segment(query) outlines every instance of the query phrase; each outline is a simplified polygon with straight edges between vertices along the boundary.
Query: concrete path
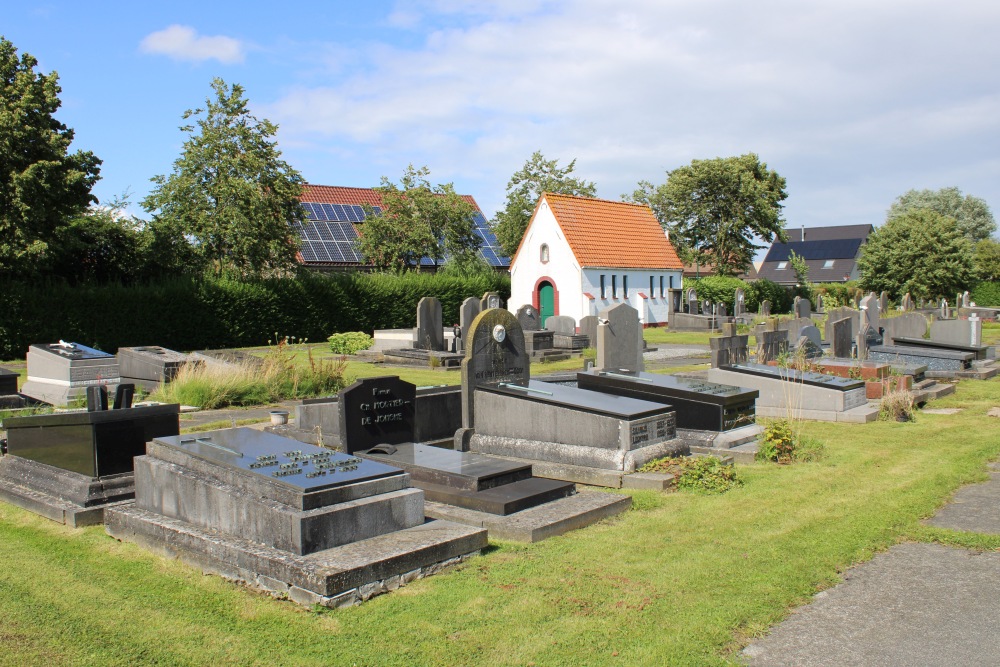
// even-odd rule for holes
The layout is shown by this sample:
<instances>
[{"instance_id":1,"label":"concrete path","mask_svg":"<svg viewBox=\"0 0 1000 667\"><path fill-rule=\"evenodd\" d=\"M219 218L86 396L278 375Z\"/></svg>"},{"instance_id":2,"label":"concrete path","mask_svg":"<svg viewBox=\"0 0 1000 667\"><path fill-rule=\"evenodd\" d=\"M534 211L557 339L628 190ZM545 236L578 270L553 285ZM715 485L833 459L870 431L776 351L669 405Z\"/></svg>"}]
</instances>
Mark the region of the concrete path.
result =
<instances>
[{"instance_id":1,"label":"concrete path","mask_svg":"<svg viewBox=\"0 0 1000 667\"><path fill-rule=\"evenodd\" d=\"M744 648L743 656L753 667L885 665L955 666L1000 665L1000 553L975 551L930 544L907 544L898 545L846 573L844 583L816 595L812 603L794 612L790 618L776 626L767 637ZM991 480L959 489L953 501L940 510L928 523L939 527L1000 535L1000 466L991 463Z\"/></svg>"}]
</instances>

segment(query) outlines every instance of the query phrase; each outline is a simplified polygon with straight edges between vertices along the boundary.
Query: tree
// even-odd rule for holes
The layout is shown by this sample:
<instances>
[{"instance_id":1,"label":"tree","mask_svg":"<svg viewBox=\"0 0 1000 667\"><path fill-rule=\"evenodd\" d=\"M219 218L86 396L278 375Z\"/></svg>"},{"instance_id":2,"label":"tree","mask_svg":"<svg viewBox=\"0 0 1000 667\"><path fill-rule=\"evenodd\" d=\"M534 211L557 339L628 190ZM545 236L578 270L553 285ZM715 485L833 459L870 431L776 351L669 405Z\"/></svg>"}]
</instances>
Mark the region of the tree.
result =
<instances>
[{"instance_id":1,"label":"tree","mask_svg":"<svg viewBox=\"0 0 1000 667\"><path fill-rule=\"evenodd\" d=\"M507 185L507 202L503 210L498 211L491 223L494 232L502 249L511 258L517 251L537 202L543 193L548 192L575 196L596 197L596 184L570 176L575 167L575 159L570 161L566 167L561 169L557 166L558 160L546 160L540 151L535 151L521 170L514 173Z\"/></svg>"},{"instance_id":2,"label":"tree","mask_svg":"<svg viewBox=\"0 0 1000 667\"><path fill-rule=\"evenodd\" d=\"M755 236L768 244L775 238L785 241L780 203L787 198L784 178L768 168L754 153L741 156L703 160L693 160L691 164L668 172L666 182L658 186L644 180L632 195L625 195L623 199L649 205L660 222L670 233L670 239L685 261L702 264L711 263L719 275L735 275L748 269L757 250L767 246L754 243Z\"/></svg>"},{"instance_id":3,"label":"tree","mask_svg":"<svg viewBox=\"0 0 1000 667\"><path fill-rule=\"evenodd\" d=\"M796 281L799 286L806 286L808 282L809 267L803 256L796 254L794 250L790 252L788 261L796 276Z\"/></svg>"},{"instance_id":4,"label":"tree","mask_svg":"<svg viewBox=\"0 0 1000 667\"><path fill-rule=\"evenodd\" d=\"M446 257L460 265L471 263L482 241L474 231L475 206L456 193L451 183L432 186L427 178L430 172L426 166L417 169L410 163L397 185L383 175L378 191L383 201L379 213L369 206L365 206L365 219L362 224L357 247L366 260L378 269L402 272L417 267L422 257L429 257L438 262Z\"/></svg>"},{"instance_id":5,"label":"tree","mask_svg":"<svg viewBox=\"0 0 1000 667\"><path fill-rule=\"evenodd\" d=\"M60 108L58 76L54 71L47 75L34 71L38 61L26 52L19 57L13 44L0 36L0 174L0 274L34 269L45 256L51 236L70 217L85 211L88 205L97 201L90 193L99 176L101 161L89 151L67 152L75 133L52 116Z\"/></svg>"},{"instance_id":6,"label":"tree","mask_svg":"<svg viewBox=\"0 0 1000 667\"><path fill-rule=\"evenodd\" d=\"M980 280L989 281L1000 281L1000 243L990 237L979 241L976 245L973 262L977 276Z\"/></svg>"},{"instance_id":7,"label":"tree","mask_svg":"<svg viewBox=\"0 0 1000 667\"><path fill-rule=\"evenodd\" d=\"M984 200L970 195L963 196L959 188L949 187L938 190L910 190L896 199L888 210L887 221L916 209L930 209L941 215L950 217L955 219L961 232L971 241L976 242L990 237L996 231L997 226L989 207Z\"/></svg>"},{"instance_id":8,"label":"tree","mask_svg":"<svg viewBox=\"0 0 1000 667\"><path fill-rule=\"evenodd\" d=\"M304 220L300 201L302 176L282 159L275 140L277 126L266 119L258 119L249 112L243 87L238 84L230 86L217 77L211 84L215 97L206 99L206 108L184 111L183 120L197 118L195 125L183 125L180 130L190 134L170 176L154 176L155 187L142 203L146 211L155 214L154 220L161 229L177 230L193 239L195 251L203 263L213 267L216 272L232 269L242 276L269 275L286 271L295 266L299 239L290 224Z\"/></svg>"},{"instance_id":9,"label":"tree","mask_svg":"<svg viewBox=\"0 0 1000 667\"><path fill-rule=\"evenodd\" d=\"M914 209L889 220L869 235L858 262L862 289L878 292L885 291L895 300L907 292L915 299L951 298L955 294L971 287L975 279L972 260L973 250L971 242L963 234L955 220L929 209Z\"/></svg>"}]
</instances>

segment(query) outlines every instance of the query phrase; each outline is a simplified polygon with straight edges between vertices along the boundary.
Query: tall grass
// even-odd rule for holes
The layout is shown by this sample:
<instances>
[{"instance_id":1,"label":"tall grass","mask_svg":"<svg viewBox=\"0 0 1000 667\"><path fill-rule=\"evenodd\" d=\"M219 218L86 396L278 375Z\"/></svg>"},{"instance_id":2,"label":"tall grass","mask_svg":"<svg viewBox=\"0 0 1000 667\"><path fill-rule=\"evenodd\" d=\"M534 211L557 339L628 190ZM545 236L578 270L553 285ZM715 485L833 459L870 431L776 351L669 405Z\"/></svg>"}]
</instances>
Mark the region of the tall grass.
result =
<instances>
[{"instance_id":1,"label":"tall grass","mask_svg":"<svg viewBox=\"0 0 1000 667\"><path fill-rule=\"evenodd\" d=\"M171 383L163 385L151 396L151 400L197 406L207 410L232 406L264 405L278 401L334 394L346 385L345 377L346 359L342 357L331 359L314 359L311 349L306 348L307 363L296 364L294 351L287 338L279 341L258 363L250 360L237 363L186 363Z\"/></svg>"}]
</instances>

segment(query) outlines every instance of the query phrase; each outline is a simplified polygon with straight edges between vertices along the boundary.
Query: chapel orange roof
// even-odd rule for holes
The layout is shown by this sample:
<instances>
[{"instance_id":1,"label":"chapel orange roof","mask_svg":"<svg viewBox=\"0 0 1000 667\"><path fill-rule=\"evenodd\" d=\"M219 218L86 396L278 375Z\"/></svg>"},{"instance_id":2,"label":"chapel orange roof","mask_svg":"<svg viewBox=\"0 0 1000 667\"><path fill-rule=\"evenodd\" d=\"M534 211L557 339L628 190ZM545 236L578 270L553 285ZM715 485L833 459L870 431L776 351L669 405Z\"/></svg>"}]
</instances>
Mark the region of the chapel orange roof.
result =
<instances>
[{"instance_id":1,"label":"chapel orange roof","mask_svg":"<svg viewBox=\"0 0 1000 667\"><path fill-rule=\"evenodd\" d=\"M683 265L661 226L648 206L644 205L578 197L551 193L544 193L538 204L544 199L548 204L580 266L589 267L635 269L682 269Z\"/></svg>"}]
</instances>

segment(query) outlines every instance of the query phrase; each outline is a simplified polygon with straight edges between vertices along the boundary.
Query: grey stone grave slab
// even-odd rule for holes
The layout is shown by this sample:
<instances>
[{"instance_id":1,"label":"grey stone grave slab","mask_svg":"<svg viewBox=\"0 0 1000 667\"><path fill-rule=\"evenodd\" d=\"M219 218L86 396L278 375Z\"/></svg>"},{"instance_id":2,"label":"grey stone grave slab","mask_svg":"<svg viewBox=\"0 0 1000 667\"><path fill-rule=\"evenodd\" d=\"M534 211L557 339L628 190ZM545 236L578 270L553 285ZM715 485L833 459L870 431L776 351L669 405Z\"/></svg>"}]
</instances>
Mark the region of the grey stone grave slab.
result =
<instances>
[{"instance_id":1,"label":"grey stone grave slab","mask_svg":"<svg viewBox=\"0 0 1000 667\"><path fill-rule=\"evenodd\" d=\"M642 330L639 322L638 311L627 304L621 303L601 311L599 317L596 368L601 369L637 371L643 370L642 347Z\"/></svg>"},{"instance_id":2,"label":"grey stone grave slab","mask_svg":"<svg viewBox=\"0 0 1000 667\"><path fill-rule=\"evenodd\" d=\"M849 318L843 318L834 322L830 326L832 330L832 344L834 357L841 358L850 358L854 355L852 354L853 336L853 321Z\"/></svg>"},{"instance_id":3,"label":"grey stone grave slab","mask_svg":"<svg viewBox=\"0 0 1000 667\"><path fill-rule=\"evenodd\" d=\"M910 347L898 345L881 345L869 347L868 352L868 358L875 361L894 362L926 366L929 373L946 372L952 373L970 369L975 356L972 352L959 352L933 348Z\"/></svg>"},{"instance_id":4,"label":"grey stone grave slab","mask_svg":"<svg viewBox=\"0 0 1000 667\"><path fill-rule=\"evenodd\" d=\"M980 347L982 338L982 325L980 320L964 319L945 321L940 320L930 323L930 341Z\"/></svg>"},{"instance_id":5,"label":"grey stone grave slab","mask_svg":"<svg viewBox=\"0 0 1000 667\"><path fill-rule=\"evenodd\" d=\"M440 565L476 553L486 545L486 531L443 521L425 525L422 492L409 486L409 476L398 468L317 447L256 430L241 428L152 440L146 456L136 458L136 504L106 510L106 531L111 535L183 559L210 572L216 572L289 597L302 604L340 605L346 597L353 605L408 573L431 573Z\"/></svg>"},{"instance_id":6,"label":"grey stone grave slab","mask_svg":"<svg viewBox=\"0 0 1000 667\"><path fill-rule=\"evenodd\" d=\"M914 348L924 348L932 351L936 350L973 353L974 360L988 360L990 349L988 346L976 346L956 344L930 340L922 338L914 338L898 337L894 339L894 343L898 346Z\"/></svg>"},{"instance_id":7,"label":"grey stone grave slab","mask_svg":"<svg viewBox=\"0 0 1000 667\"><path fill-rule=\"evenodd\" d=\"M112 410L70 412L6 418L3 423L7 433L8 456L0 457L0 498L14 504L57 521L73 526L92 525L102 522L104 509L114 504L127 501L134 497L133 457L144 454L146 442L154 437L178 434L179 430L179 405L173 404Z\"/></svg>"},{"instance_id":8,"label":"grey stone grave slab","mask_svg":"<svg viewBox=\"0 0 1000 667\"><path fill-rule=\"evenodd\" d=\"M120 382L119 364L113 355L80 344L61 341L55 344L30 344L27 356L27 378L21 390L22 394L56 406L63 406L86 395L86 387L104 385L112 388Z\"/></svg>"},{"instance_id":9,"label":"grey stone grave slab","mask_svg":"<svg viewBox=\"0 0 1000 667\"><path fill-rule=\"evenodd\" d=\"M586 346L596 348L597 337L598 317L591 315L581 318L579 325L580 334L588 336L588 345Z\"/></svg>"},{"instance_id":10,"label":"grey stone grave slab","mask_svg":"<svg viewBox=\"0 0 1000 667\"><path fill-rule=\"evenodd\" d=\"M809 339L812 344L818 349L822 349L822 338L819 329L814 325L808 325L801 328L798 332L799 336L804 336Z\"/></svg>"},{"instance_id":11,"label":"grey stone grave slab","mask_svg":"<svg viewBox=\"0 0 1000 667\"><path fill-rule=\"evenodd\" d=\"M117 354L120 375L123 382L131 382L142 386L148 389L152 389L163 383L172 381L185 363L189 362L189 355L158 346L119 347Z\"/></svg>"},{"instance_id":12,"label":"grey stone grave slab","mask_svg":"<svg viewBox=\"0 0 1000 667\"><path fill-rule=\"evenodd\" d=\"M883 330L883 341L891 343L894 338L923 338L928 328L928 322L925 316L919 313L911 312L906 312L895 317L880 319L880 325Z\"/></svg>"},{"instance_id":13,"label":"grey stone grave slab","mask_svg":"<svg viewBox=\"0 0 1000 667\"><path fill-rule=\"evenodd\" d=\"M422 297L417 305L416 322L417 337L416 346L421 349L433 351L444 351L444 341L441 304L437 297Z\"/></svg>"}]
</instances>

